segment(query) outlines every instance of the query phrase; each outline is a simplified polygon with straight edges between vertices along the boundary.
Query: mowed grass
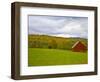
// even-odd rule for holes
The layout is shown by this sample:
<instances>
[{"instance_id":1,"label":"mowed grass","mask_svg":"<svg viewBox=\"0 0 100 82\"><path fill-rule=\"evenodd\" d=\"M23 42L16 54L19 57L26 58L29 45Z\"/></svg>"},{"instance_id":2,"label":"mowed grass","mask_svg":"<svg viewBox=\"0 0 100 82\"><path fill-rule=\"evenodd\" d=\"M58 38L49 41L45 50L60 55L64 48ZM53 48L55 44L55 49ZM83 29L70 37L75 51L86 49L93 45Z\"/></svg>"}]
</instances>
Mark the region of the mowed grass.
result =
<instances>
[{"instance_id":1,"label":"mowed grass","mask_svg":"<svg viewBox=\"0 0 100 82\"><path fill-rule=\"evenodd\" d=\"M79 64L87 64L88 63L88 59L87 52L74 52L67 50L63 50L53 49L49 49L35 48L28 48L28 66L44 66L59 65L64 65Z\"/></svg>"}]
</instances>

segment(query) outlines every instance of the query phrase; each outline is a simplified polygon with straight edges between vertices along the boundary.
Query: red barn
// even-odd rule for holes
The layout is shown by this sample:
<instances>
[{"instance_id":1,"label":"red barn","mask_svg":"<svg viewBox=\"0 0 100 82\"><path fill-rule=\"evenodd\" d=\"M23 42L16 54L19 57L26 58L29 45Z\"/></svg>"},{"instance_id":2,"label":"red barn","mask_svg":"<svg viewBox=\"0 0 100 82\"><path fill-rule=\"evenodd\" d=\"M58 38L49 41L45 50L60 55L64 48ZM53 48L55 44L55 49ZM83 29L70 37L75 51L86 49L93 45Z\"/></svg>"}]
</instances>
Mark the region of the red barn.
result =
<instances>
[{"instance_id":1,"label":"red barn","mask_svg":"<svg viewBox=\"0 0 100 82\"><path fill-rule=\"evenodd\" d=\"M78 41L72 46L72 51L77 52L84 52L88 49L87 48L82 42Z\"/></svg>"}]
</instances>

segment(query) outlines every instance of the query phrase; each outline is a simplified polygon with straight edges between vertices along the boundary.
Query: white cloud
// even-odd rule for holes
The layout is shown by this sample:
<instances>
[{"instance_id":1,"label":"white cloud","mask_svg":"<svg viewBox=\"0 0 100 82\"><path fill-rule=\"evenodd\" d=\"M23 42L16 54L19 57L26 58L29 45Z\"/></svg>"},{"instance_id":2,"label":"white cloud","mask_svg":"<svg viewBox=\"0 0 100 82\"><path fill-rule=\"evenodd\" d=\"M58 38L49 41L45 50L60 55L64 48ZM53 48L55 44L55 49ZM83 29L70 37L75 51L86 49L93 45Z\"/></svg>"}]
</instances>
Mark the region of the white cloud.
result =
<instances>
[{"instance_id":1,"label":"white cloud","mask_svg":"<svg viewBox=\"0 0 100 82\"><path fill-rule=\"evenodd\" d=\"M88 33L87 35L88 29L87 31L88 27L88 18L86 17L70 17L64 16L66 17L62 16L63 17L59 16L60 17L56 16L29 16L29 34L44 34L53 36L66 37L76 37L87 38Z\"/></svg>"}]
</instances>

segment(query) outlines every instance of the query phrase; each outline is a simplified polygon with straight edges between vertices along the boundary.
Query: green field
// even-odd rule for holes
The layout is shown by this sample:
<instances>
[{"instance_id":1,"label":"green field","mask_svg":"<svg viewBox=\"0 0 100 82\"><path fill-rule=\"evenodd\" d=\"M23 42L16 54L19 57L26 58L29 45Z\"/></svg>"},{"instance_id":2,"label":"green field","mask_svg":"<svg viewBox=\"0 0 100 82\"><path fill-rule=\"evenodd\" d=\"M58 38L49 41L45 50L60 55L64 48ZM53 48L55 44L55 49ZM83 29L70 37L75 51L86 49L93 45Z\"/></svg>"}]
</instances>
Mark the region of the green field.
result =
<instances>
[{"instance_id":1,"label":"green field","mask_svg":"<svg viewBox=\"0 0 100 82\"><path fill-rule=\"evenodd\" d=\"M49 66L54 65L64 65L79 64L87 64L88 62L88 57L87 52L73 52L70 50L66 50L54 49L50 49L36 48L28 48L28 66L47 66L51 65Z\"/></svg>"}]
</instances>

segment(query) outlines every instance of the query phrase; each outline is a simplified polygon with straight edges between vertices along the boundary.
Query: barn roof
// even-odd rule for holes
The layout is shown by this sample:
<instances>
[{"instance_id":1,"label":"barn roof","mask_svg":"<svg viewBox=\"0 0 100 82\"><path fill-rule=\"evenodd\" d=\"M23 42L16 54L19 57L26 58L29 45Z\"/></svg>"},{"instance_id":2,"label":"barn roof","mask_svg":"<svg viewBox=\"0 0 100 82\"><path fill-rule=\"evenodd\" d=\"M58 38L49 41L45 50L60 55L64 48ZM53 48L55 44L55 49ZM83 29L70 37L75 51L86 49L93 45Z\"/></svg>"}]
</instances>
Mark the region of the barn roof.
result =
<instances>
[{"instance_id":1,"label":"barn roof","mask_svg":"<svg viewBox=\"0 0 100 82\"><path fill-rule=\"evenodd\" d=\"M73 48L79 43L81 42L79 41L78 41L71 47Z\"/></svg>"}]
</instances>

